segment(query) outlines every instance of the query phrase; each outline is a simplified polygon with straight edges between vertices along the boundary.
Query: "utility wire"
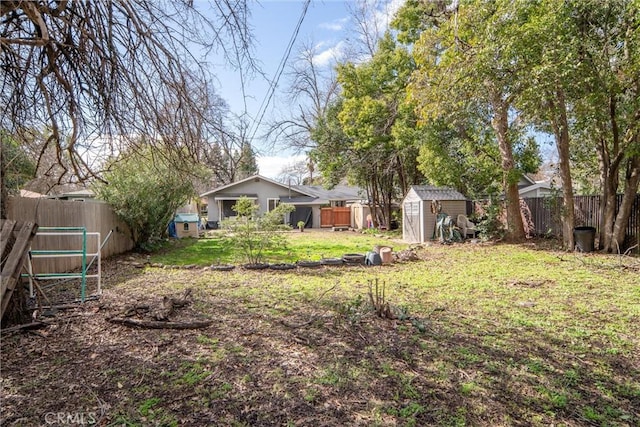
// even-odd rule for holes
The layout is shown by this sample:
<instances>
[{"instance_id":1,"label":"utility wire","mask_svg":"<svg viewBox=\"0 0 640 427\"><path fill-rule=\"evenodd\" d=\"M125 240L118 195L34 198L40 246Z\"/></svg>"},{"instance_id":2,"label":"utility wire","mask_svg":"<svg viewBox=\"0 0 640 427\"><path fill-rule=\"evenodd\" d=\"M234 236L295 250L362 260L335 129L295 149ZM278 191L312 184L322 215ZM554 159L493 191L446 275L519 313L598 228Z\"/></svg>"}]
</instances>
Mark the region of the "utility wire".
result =
<instances>
[{"instance_id":1,"label":"utility wire","mask_svg":"<svg viewBox=\"0 0 640 427\"><path fill-rule=\"evenodd\" d=\"M280 62L276 73L270 83L269 89L268 90L264 97L257 115L258 120L254 122L254 129L249 138L249 143L251 144L261 124L267 109L270 103L281 76L283 72L291 52L299 33L302 24L310 4L311 0L306 0L300 17L283 56Z\"/></svg>"}]
</instances>

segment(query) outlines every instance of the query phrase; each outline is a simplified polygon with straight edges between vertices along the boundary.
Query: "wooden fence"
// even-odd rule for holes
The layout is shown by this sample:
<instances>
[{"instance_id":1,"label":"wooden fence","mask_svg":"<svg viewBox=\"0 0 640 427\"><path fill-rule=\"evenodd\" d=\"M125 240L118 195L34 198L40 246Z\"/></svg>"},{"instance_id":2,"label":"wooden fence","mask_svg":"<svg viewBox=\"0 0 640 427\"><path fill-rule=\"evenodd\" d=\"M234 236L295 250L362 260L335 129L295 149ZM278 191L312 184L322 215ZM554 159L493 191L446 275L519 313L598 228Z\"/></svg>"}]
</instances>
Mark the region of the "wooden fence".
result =
<instances>
[{"instance_id":1,"label":"wooden fence","mask_svg":"<svg viewBox=\"0 0 640 427\"><path fill-rule=\"evenodd\" d=\"M332 207L328 208L321 208L321 227L351 227L351 208L347 207Z\"/></svg>"},{"instance_id":2,"label":"wooden fence","mask_svg":"<svg viewBox=\"0 0 640 427\"><path fill-rule=\"evenodd\" d=\"M546 197L542 198L527 198L523 199L530 211L536 235L548 235L562 237L562 219L561 215L562 199L554 197ZM599 230L600 225L602 201L600 196L574 196L574 204L575 226L591 226ZM625 232L625 240L622 251L637 244L640 233L640 193L635 199ZM618 195L616 213L622 201L622 195ZM637 247L635 252L640 253Z\"/></svg>"},{"instance_id":3,"label":"wooden fence","mask_svg":"<svg viewBox=\"0 0 640 427\"><path fill-rule=\"evenodd\" d=\"M101 244L112 231L102 250L102 258L125 252L134 248L127 226L119 220L109 205L96 201L66 201L37 198L17 198L9 198L7 215L9 219L34 222L40 227L85 227L88 232L100 232L100 243L96 236L90 236L87 240L87 252L96 252L97 247ZM82 238L78 236L37 236L32 243L32 250L69 250L82 248ZM81 257L76 257L34 259L34 273L57 273L71 271L81 266Z\"/></svg>"}]
</instances>

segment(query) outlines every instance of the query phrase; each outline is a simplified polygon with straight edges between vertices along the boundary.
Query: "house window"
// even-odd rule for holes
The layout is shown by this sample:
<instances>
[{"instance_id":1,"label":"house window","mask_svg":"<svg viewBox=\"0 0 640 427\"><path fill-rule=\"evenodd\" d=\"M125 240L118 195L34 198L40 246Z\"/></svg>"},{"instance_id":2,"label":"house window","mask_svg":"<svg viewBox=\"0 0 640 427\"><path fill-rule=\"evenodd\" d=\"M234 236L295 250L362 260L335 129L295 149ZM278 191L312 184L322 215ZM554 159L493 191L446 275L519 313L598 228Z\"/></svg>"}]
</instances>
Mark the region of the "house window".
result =
<instances>
[{"instance_id":1,"label":"house window","mask_svg":"<svg viewBox=\"0 0 640 427\"><path fill-rule=\"evenodd\" d=\"M189 223L185 222L184 224L183 222L183 230L185 231L189 231Z\"/></svg>"},{"instance_id":2,"label":"house window","mask_svg":"<svg viewBox=\"0 0 640 427\"><path fill-rule=\"evenodd\" d=\"M280 200L276 198L270 198L267 200L268 202L267 210L270 211L274 210L280 203Z\"/></svg>"},{"instance_id":3,"label":"house window","mask_svg":"<svg viewBox=\"0 0 640 427\"><path fill-rule=\"evenodd\" d=\"M333 201L332 203L333 207L344 207L346 206L346 202L344 201Z\"/></svg>"}]
</instances>

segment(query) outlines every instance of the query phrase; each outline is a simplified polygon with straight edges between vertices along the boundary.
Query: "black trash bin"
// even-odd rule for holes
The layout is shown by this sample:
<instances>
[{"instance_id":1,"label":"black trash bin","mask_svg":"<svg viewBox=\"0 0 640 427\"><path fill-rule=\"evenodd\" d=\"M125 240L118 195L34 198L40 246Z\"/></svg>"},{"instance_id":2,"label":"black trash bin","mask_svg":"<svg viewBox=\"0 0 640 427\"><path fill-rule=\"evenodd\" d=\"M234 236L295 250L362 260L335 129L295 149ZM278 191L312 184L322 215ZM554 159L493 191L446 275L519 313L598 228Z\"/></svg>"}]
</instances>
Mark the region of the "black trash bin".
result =
<instances>
[{"instance_id":1,"label":"black trash bin","mask_svg":"<svg viewBox=\"0 0 640 427\"><path fill-rule=\"evenodd\" d=\"M577 251L584 252L594 252L594 245L596 230L594 227L584 226L580 227L575 227L573 232L574 236L574 240Z\"/></svg>"}]
</instances>

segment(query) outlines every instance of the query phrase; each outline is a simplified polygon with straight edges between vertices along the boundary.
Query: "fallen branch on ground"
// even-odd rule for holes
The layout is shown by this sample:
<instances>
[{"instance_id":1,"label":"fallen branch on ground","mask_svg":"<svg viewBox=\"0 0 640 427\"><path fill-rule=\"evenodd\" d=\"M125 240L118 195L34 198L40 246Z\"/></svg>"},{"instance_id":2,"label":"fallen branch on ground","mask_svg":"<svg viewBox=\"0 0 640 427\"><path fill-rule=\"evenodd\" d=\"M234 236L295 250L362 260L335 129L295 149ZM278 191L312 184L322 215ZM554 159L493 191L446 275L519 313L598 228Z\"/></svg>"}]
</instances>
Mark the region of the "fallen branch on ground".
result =
<instances>
[{"instance_id":1,"label":"fallen branch on ground","mask_svg":"<svg viewBox=\"0 0 640 427\"><path fill-rule=\"evenodd\" d=\"M129 326L153 329L198 329L205 328L211 325L214 321L199 321L181 322L163 321L141 320L126 318L116 318L107 319L113 323L123 324Z\"/></svg>"},{"instance_id":2,"label":"fallen branch on ground","mask_svg":"<svg viewBox=\"0 0 640 427\"><path fill-rule=\"evenodd\" d=\"M39 321L33 322L15 326L7 328L5 328L1 330L3 334L17 331L22 330L30 330L39 328L50 325L49 324L49 323Z\"/></svg>"},{"instance_id":3,"label":"fallen branch on ground","mask_svg":"<svg viewBox=\"0 0 640 427\"><path fill-rule=\"evenodd\" d=\"M148 313L152 313L150 315L154 320L163 321L168 320L170 315L173 314L175 309L184 307L191 302L192 289L186 289L182 297L180 298L176 298L165 296L160 307L153 307L148 304L138 304L127 307L125 311L121 315L124 317L131 317L135 315L140 315Z\"/></svg>"}]
</instances>

